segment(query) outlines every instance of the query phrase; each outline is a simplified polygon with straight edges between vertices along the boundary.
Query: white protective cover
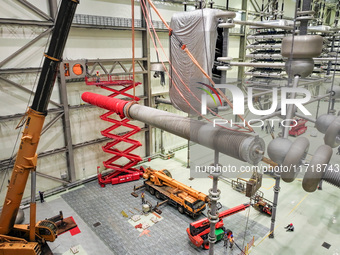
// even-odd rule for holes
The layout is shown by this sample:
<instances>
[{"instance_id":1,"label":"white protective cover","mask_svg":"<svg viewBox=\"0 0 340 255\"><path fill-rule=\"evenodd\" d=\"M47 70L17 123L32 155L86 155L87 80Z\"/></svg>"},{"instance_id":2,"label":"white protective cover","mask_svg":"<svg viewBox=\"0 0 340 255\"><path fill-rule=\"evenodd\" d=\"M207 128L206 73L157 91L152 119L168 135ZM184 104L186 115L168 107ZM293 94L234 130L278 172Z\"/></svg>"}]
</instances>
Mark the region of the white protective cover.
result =
<instances>
[{"instance_id":1,"label":"white protective cover","mask_svg":"<svg viewBox=\"0 0 340 255\"><path fill-rule=\"evenodd\" d=\"M217 27L219 19L215 15L224 11L213 9L201 9L188 12L181 12L173 15L170 26L176 35L186 46L207 74L211 77L214 60L217 35ZM191 60L185 51L181 49L179 42L172 35L171 40L171 52L170 60L174 68L185 84L189 87L191 92L200 100L203 91L196 87L208 89L197 82L202 82L206 84L211 85L208 80L195 64ZM169 73L171 75L169 93L172 104L177 108L185 112L192 114L197 114L185 101L183 97L199 112L201 112L201 104L188 90L173 70Z\"/></svg>"}]
</instances>

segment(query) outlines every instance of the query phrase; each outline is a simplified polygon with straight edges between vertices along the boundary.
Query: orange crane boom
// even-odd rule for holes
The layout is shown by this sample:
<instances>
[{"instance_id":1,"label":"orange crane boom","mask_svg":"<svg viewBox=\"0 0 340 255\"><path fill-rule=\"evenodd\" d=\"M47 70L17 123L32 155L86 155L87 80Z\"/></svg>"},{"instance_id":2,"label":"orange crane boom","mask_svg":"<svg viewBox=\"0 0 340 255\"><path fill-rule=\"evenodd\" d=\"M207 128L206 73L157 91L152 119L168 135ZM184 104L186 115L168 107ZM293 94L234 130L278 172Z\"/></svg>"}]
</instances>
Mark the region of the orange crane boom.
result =
<instances>
[{"instance_id":1,"label":"orange crane boom","mask_svg":"<svg viewBox=\"0 0 340 255\"><path fill-rule=\"evenodd\" d=\"M45 58L32 105L27 112L22 136L19 148L4 202L0 217L0 254L20 254L24 255L33 254L48 254L48 247L45 241L54 241L57 236L57 228L54 222L47 220L43 220L36 223L35 184L35 173L37 162L37 149L47 110L57 73L58 65L60 63L77 5L79 0L63 0L60 5L58 16L57 16L52 34L48 51L44 54ZM31 198L30 225L14 225L30 171L32 175Z\"/></svg>"}]
</instances>

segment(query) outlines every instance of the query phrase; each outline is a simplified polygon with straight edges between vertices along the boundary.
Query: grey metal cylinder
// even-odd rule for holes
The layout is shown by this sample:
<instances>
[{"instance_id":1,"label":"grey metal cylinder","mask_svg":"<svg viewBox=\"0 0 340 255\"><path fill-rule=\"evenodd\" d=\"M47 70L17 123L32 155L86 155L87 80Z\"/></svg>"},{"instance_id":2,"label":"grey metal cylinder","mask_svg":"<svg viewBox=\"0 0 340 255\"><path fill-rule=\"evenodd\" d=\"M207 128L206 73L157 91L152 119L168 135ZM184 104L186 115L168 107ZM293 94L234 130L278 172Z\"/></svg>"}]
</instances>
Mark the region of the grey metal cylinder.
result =
<instances>
[{"instance_id":1,"label":"grey metal cylinder","mask_svg":"<svg viewBox=\"0 0 340 255\"><path fill-rule=\"evenodd\" d=\"M288 182L293 182L296 177L298 173L299 167L301 164L302 160L304 160L307 154L309 147L309 141L307 138L303 137L299 137L294 141L290 147L288 152L282 164L282 166L286 167L289 171L284 171L281 173L281 177L283 181Z\"/></svg>"},{"instance_id":2,"label":"grey metal cylinder","mask_svg":"<svg viewBox=\"0 0 340 255\"><path fill-rule=\"evenodd\" d=\"M312 58L307 58L309 59L294 59L286 61L285 66L285 70L289 76L295 76L297 75L303 78L307 77L308 76L313 72L314 66L314 62Z\"/></svg>"},{"instance_id":3,"label":"grey metal cylinder","mask_svg":"<svg viewBox=\"0 0 340 255\"><path fill-rule=\"evenodd\" d=\"M270 141L269 145L268 143L267 151L269 158L279 165L281 165L283 162L292 144L292 143L289 139L285 138L278 137Z\"/></svg>"},{"instance_id":4,"label":"grey metal cylinder","mask_svg":"<svg viewBox=\"0 0 340 255\"><path fill-rule=\"evenodd\" d=\"M324 138L324 140L325 144L333 148L334 148L340 145L340 116L338 116L329 126L326 131Z\"/></svg>"},{"instance_id":5,"label":"grey metal cylinder","mask_svg":"<svg viewBox=\"0 0 340 255\"><path fill-rule=\"evenodd\" d=\"M232 157L252 164L256 164L261 161L263 155L258 152L265 150L265 144L262 138L260 138L256 135L248 134L226 129L218 126L214 126L210 123L192 119L167 112L135 104L131 105L127 104L124 108L124 114L132 119L138 120L176 135L215 150Z\"/></svg>"},{"instance_id":6,"label":"grey metal cylinder","mask_svg":"<svg viewBox=\"0 0 340 255\"><path fill-rule=\"evenodd\" d=\"M336 118L336 116L329 114L323 114L318 117L315 123L315 126L318 131L324 134L325 134L328 128L331 124Z\"/></svg>"},{"instance_id":7,"label":"grey metal cylinder","mask_svg":"<svg viewBox=\"0 0 340 255\"><path fill-rule=\"evenodd\" d=\"M295 59L303 59L317 57L321 54L323 46L323 39L321 36L317 35L304 35L300 36L296 35L297 36L289 36L285 37L282 41L282 46L281 53L283 57L291 57ZM293 49L292 51L292 47L293 45Z\"/></svg>"},{"instance_id":8,"label":"grey metal cylinder","mask_svg":"<svg viewBox=\"0 0 340 255\"><path fill-rule=\"evenodd\" d=\"M314 192L317 188L318 185L323 176L326 171L326 167L329 162L333 152L331 147L327 145L321 145L316 151L310 163L307 168L307 170L304 176L302 184L304 190L308 192Z\"/></svg>"}]
</instances>

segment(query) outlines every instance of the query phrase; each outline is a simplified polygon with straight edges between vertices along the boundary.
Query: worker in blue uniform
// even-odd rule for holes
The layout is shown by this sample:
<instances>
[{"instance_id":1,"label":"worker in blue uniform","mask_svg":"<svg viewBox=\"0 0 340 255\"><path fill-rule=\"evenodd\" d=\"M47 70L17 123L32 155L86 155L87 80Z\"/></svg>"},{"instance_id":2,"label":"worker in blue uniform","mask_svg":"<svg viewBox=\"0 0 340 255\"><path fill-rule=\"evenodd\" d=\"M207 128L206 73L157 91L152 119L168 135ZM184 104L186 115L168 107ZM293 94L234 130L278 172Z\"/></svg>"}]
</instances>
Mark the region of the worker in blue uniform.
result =
<instances>
[{"instance_id":1,"label":"worker in blue uniform","mask_svg":"<svg viewBox=\"0 0 340 255\"><path fill-rule=\"evenodd\" d=\"M229 248L233 248L234 240L233 234L232 231L228 230L230 231L225 231L224 236L224 247L225 245L227 249L228 247L228 242L229 244Z\"/></svg>"}]
</instances>

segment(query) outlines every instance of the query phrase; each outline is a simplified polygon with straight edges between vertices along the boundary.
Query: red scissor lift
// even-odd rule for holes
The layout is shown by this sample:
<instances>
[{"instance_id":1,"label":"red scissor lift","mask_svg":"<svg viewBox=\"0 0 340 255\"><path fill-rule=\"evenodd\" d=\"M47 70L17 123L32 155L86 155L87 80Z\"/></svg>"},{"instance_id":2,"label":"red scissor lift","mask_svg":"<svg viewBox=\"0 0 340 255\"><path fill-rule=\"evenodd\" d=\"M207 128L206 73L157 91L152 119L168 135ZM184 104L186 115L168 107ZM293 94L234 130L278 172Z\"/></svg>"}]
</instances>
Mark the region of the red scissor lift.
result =
<instances>
[{"instance_id":1,"label":"red scissor lift","mask_svg":"<svg viewBox=\"0 0 340 255\"><path fill-rule=\"evenodd\" d=\"M300 135L306 132L307 128L306 124L307 120L303 119L296 119L296 124L297 122L296 126L292 127L291 128L289 131L289 135L294 136L295 136L295 137Z\"/></svg>"},{"instance_id":2,"label":"red scissor lift","mask_svg":"<svg viewBox=\"0 0 340 255\"><path fill-rule=\"evenodd\" d=\"M115 184L138 180L139 180L143 173L142 171L134 167L137 163L141 161L141 157L131 152L142 145L139 141L129 138L138 132L142 129L137 126L130 124L128 118L124 118L120 120L110 118L111 114L116 114L112 111L110 111L100 116L100 118L113 124L113 125L101 132L102 135L112 139L112 140L102 147L103 151L115 155L102 163L106 168L113 169L114 171L104 176L98 172L98 181L101 187L105 187L106 184ZM122 95L136 101L141 99L126 92L134 88L133 81L130 77L115 76L110 74L106 76L94 77L85 77L85 81L87 85L94 85L112 92L114 92L107 97L115 97ZM125 132L121 135L111 133L116 129L120 127L125 127L132 130ZM132 144L127 149L119 150L116 146L120 143L125 143ZM118 164L117 161L122 158L128 159L127 164ZM140 82L135 82L135 87L141 84ZM119 89L115 89L118 87L122 87Z\"/></svg>"}]
</instances>

